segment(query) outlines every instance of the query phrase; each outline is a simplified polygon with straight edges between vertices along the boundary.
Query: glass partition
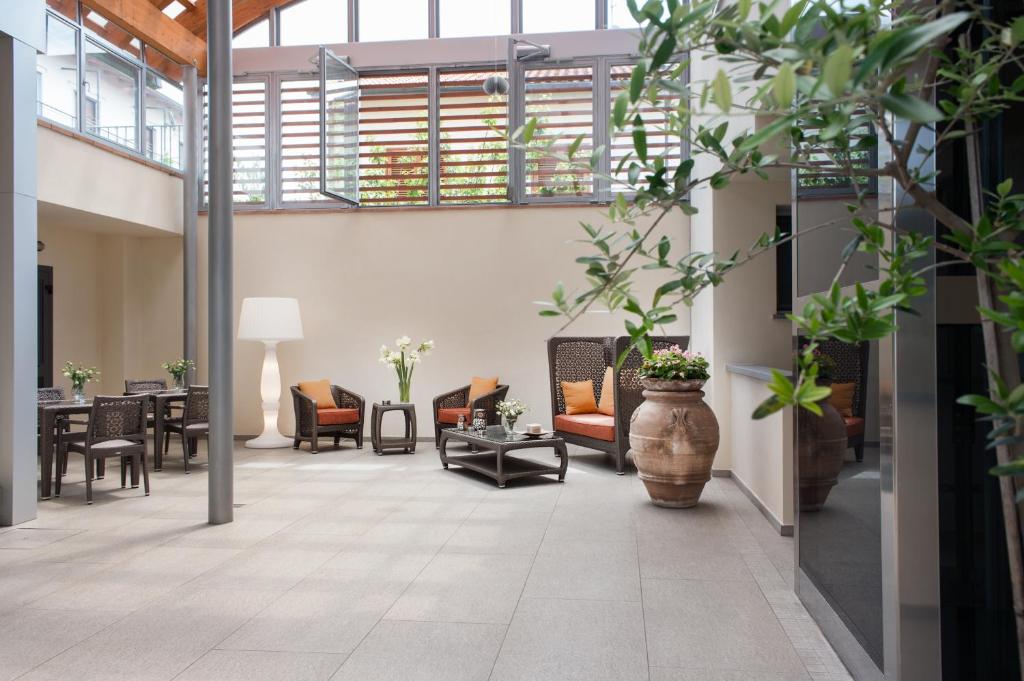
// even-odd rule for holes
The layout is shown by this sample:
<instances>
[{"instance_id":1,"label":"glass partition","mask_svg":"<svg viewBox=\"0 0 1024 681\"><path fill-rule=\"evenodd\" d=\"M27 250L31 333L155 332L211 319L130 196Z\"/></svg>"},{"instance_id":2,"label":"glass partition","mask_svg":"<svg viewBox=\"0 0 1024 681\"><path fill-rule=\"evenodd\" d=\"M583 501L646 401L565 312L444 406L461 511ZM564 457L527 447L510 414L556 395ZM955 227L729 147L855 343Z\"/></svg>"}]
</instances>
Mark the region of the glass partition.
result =
<instances>
[{"instance_id":1,"label":"glass partition","mask_svg":"<svg viewBox=\"0 0 1024 681\"><path fill-rule=\"evenodd\" d=\"M359 7L359 40L368 42L379 41L426 39L428 35L428 3L423 0L392 0L388 2L360 2Z\"/></svg>"},{"instance_id":2,"label":"glass partition","mask_svg":"<svg viewBox=\"0 0 1024 681\"><path fill-rule=\"evenodd\" d=\"M283 46L335 44L348 42L348 16L347 3L342 0L303 0L283 7L279 13L279 44Z\"/></svg>"},{"instance_id":3,"label":"glass partition","mask_svg":"<svg viewBox=\"0 0 1024 681\"><path fill-rule=\"evenodd\" d=\"M184 94L181 86L149 71L147 77L145 96L145 112L144 151L147 157L157 162L177 168L181 168L183 144L182 136L184 116Z\"/></svg>"},{"instance_id":4,"label":"glass partition","mask_svg":"<svg viewBox=\"0 0 1024 681\"><path fill-rule=\"evenodd\" d=\"M319 47L320 85L319 94L320 180L320 193L349 204L359 205L359 75L349 64L333 55L326 47Z\"/></svg>"},{"instance_id":5,"label":"glass partition","mask_svg":"<svg viewBox=\"0 0 1024 681\"><path fill-rule=\"evenodd\" d=\"M142 45L140 40L104 17L96 11L86 9L83 14L83 24L87 30L87 34L96 36L118 50L126 56L136 59L141 59Z\"/></svg>"},{"instance_id":6,"label":"glass partition","mask_svg":"<svg viewBox=\"0 0 1024 681\"><path fill-rule=\"evenodd\" d=\"M554 2L547 0L522 0L523 24L523 32L528 33L537 33L594 30L596 26L596 5L594 0L561 0Z\"/></svg>"},{"instance_id":7,"label":"glass partition","mask_svg":"<svg viewBox=\"0 0 1024 681\"><path fill-rule=\"evenodd\" d=\"M78 31L53 15L47 15L46 24L46 52L37 57L37 114L42 117L68 127L76 128L78 119L78 52L77 45Z\"/></svg>"},{"instance_id":8,"label":"glass partition","mask_svg":"<svg viewBox=\"0 0 1024 681\"><path fill-rule=\"evenodd\" d=\"M232 48L245 48L268 47L271 45L270 29L268 20L265 19L252 25L234 36L232 43Z\"/></svg>"},{"instance_id":9,"label":"glass partition","mask_svg":"<svg viewBox=\"0 0 1024 681\"><path fill-rule=\"evenodd\" d=\"M86 132L119 145L138 150L137 134L138 116L137 106L140 72L139 68L88 39L86 45L85 72L83 80L84 128Z\"/></svg>"},{"instance_id":10,"label":"glass partition","mask_svg":"<svg viewBox=\"0 0 1024 681\"><path fill-rule=\"evenodd\" d=\"M508 0L439 0L440 28L440 37L453 37L507 35L511 32L511 6Z\"/></svg>"}]
</instances>

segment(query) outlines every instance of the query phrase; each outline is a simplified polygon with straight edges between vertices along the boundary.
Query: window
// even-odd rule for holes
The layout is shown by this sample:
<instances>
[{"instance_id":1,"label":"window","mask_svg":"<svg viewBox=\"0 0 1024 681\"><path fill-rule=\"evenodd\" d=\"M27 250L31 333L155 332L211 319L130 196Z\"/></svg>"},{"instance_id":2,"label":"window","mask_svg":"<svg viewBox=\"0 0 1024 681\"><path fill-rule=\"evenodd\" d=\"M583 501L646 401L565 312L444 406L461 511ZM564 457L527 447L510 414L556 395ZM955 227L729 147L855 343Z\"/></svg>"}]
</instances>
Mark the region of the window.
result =
<instances>
[{"instance_id":1,"label":"window","mask_svg":"<svg viewBox=\"0 0 1024 681\"><path fill-rule=\"evenodd\" d=\"M93 10L85 10L83 23L88 33L105 41L118 50L125 56L136 59L141 59L141 42L135 37Z\"/></svg>"},{"instance_id":2,"label":"window","mask_svg":"<svg viewBox=\"0 0 1024 681\"><path fill-rule=\"evenodd\" d=\"M608 28L613 28L636 29L639 25L632 16L628 8L626 0L608 0ZM643 8L645 4L643 0L638 0L637 4L638 8Z\"/></svg>"},{"instance_id":3,"label":"window","mask_svg":"<svg viewBox=\"0 0 1024 681\"><path fill-rule=\"evenodd\" d=\"M77 23L78 15L78 0L47 0L47 6L58 13L71 20Z\"/></svg>"},{"instance_id":4,"label":"window","mask_svg":"<svg viewBox=\"0 0 1024 681\"><path fill-rule=\"evenodd\" d=\"M84 131L116 144L137 150L137 107L140 69L106 49L87 39L84 80L84 95L86 99L86 113L84 123Z\"/></svg>"},{"instance_id":5,"label":"window","mask_svg":"<svg viewBox=\"0 0 1024 681\"><path fill-rule=\"evenodd\" d=\"M358 39L362 42L423 39L428 38L428 0L391 0L387 2L380 0L359 0L358 14L359 20L359 28Z\"/></svg>"},{"instance_id":6,"label":"window","mask_svg":"<svg viewBox=\"0 0 1024 681\"><path fill-rule=\"evenodd\" d=\"M181 86L158 75L152 71L148 71L145 95L145 126L144 153L149 158L160 163L180 169L183 143L182 137L184 112L184 94Z\"/></svg>"},{"instance_id":7,"label":"window","mask_svg":"<svg viewBox=\"0 0 1024 681\"><path fill-rule=\"evenodd\" d=\"M593 177L590 169L574 167L557 157L567 155L569 147L578 135L585 135L575 159L586 162L593 148L593 69L588 66L555 68L533 68L525 70L525 120L538 119L534 137L535 142L555 141L552 154L542 151L527 151L525 161L525 196L530 199L593 195Z\"/></svg>"},{"instance_id":8,"label":"window","mask_svg":"<svg viewBox=\"0 0 1024 681\"><path fill-rule=\"evenodd\" d=\"M646 104L641 108L640 113L643 119L649 153L653 155L663 153L670 176L682 160L682 146L679 134L670 134L667 129L668 117L671 112L675 111L679 103L679 94L670 94L656 105ZM609 145L610 153L610 173L623 183L627 181L629 163L635 159L632 123L627 123L626 127L611 136ZM609 108L621 91L628 90L633 64L611 66L609 87L610 99ZM630 159L623 166L621 172L616 173L619 164L628 154ZM624 189L621 185L611 187L613 191ZM667 65L664 70L672 69L675 65Z\"/></svg>"},{"instance_id":9,"label":"window","mask_svg":"<svg viewBox=\"0 0 1024 681\"><path fill-rule=\"evenodd\" d=\"M360 203L364 205L426 205L428 201L429 152L428 135L428 72L407 72L382 75L365 75L360 78L359 142L360 192Z\"/></svg>"},{"instance_id":10,"label":"window","mask_svg":"<svg viewBox=\"0 0 1024 681\"><path fill-rule=\"evenodd\" d=\"M271 45L270 38L269 20L265 19L251 25L235 35L232 42L233 49L264 47L268 47Z\"/></svg>"},{"instance_id":11,"label":"window","mask_svg":"<svg viewBox=\"0 0 1024 681\"><path fill-rule=\"evenodd\" d=\"M280 99L281 113L281 168L282 202L296 202L329 201L328 197L320 194L320 175L319 80L311 78L306 80L282 81Z\"/></svg>"},{"instance_id":12,"label":"window","mask_svg":"<svg viewBox=\"0 0 1024 681\"><path fill-rule=\"evenodd\" d=\"M233 196L235 204L265 204L267 188L266 159L266 101L267 87L264 81L234 82L232 99L233 163ZM208 151L208 98L204 98L204 148ZM206 161L208 153L204 159L204 203L208 202L208 178L205 172L208 168Z\"/></svg>"},{"instance_id":13,"label":"window","mask_svg":"<svg viewBox=\"0 0 1024 681\"><path fill-rule=\"evenodd\" d=\"M348 12L346 0L304 0L287 6L280 10L279 21L280 45L284 46L297 45L316 45L348 42L347 27Z\"/></svg>"},{"instance_id":14,"label":"window","mask_svg":"<svg viewBox=\"0 0 1024 681\"><path fill-rule=\"evenodd\" d=\"M46 15L46 52L37 58L38 110L39 115L52 121L72 128L77 127L78 115L78 54L77 45L78 31L53 15Z\"/></svg>"},{"instance_id":15,"label":"window","mask_svg":"<svg viewBox=\"0 0 1024 681\"><path fill-rule=\"evenodd\" d=\"M596 3L592 0L538 0L522 0L523 28L524 33L541 33L586 30L594 30L596 26Z\"/></svg>"},{"instance_id":16,"label":"window","mask_svg":"<svg viewBox=\"0 0 1024 681\"><path fill-rule=\"evenodd\" d=\"M495 71L462 70L439 73L439 109L440 153L439 164L440 204L469 203L499 203L508 201L508 144L501 136L508 126L508 95L488 96L483 92L482 83ZM496 73L505 78L504 71Z\"/></svg>"},{"instance_id":17,"label":"window","mask_svg":"<svg viewBox=\"0 0 1024 681\"><path fill-rule=\"evenodd\" d=\"M511 3L507 0L439 0L440 28L440 37L492 36L511 34ZM500 48L504 50L504 43Z\"/></svg>"}]
</instances>

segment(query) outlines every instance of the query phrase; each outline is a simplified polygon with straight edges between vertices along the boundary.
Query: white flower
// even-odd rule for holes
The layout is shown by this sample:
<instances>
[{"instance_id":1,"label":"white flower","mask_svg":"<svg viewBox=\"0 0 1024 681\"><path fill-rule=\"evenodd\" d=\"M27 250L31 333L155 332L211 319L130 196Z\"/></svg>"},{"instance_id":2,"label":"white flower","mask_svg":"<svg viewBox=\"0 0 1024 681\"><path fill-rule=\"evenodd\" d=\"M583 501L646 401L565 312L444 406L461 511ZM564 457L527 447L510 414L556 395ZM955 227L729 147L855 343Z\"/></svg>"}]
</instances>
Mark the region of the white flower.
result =
<instances>
[{"instance_id":1,"label":"white flower","mask_svg":"<svg viewBox=\"0 0 1024 681\"><path fill-rule=\"evenodd\" d=\"M414 350L409 353L409 361L412 363L419 363L421 359L419 352Z\"/></svg>"},{"instance_id":2,"label":"white flower","mask_svg":"<svg viewBox=\"0 0 1024 681\"><path fill-rule=\"evenodd\" d=\"M396 339L395 344L398 348L403 350L411 345L411 340L408 336L404 336Z\"/></svg>"},{"instance_id":3,"label":"white flower","mask_svg":"<svg viewBox=\"0 0 1024 681\"><path fill-rule=\"evenodd\" d=\"M428 354L434 347L434 340L426 340L421 343L418 349L419 352L423 354Z\"/></svg>"}]
</instances>

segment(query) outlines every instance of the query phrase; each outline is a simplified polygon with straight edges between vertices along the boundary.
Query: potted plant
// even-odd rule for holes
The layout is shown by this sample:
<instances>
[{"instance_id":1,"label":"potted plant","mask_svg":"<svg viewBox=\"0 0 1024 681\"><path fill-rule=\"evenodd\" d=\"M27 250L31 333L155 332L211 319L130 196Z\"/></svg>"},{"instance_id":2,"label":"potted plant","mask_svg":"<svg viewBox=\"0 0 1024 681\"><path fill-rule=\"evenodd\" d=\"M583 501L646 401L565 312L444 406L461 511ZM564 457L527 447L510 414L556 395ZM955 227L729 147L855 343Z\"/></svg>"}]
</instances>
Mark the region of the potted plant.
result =
<instances>
[{"instance_id":1,"label":"potted plant","mask_svg":"<svg viewBox=\"0 0 1024 681\"><path fill-rule=\"evenodd\" d=\"M801 510L808 511L821 510L831 489L837 484L847 445L846 427L844 419L830 401L826 392L822 391L825 396L816 401L819 414L809 409L801 410L798 417L798 456L799 502ZM826 389L831 386L836 375L836 365L833 359L815 347L810 349L818 373L813 379L816 385Z\"/></svg>"},{"instance_id":2,"label":"potted plant","mask_svg":"<svg viewBox=\"0 0 1024 681\"><path fill-rule=\"evenodd\" d=\"M72 362L67 361L62 370L62 374L72 382L72 392L74 401L81 403L85 401L85 384L96 380L100 373L98 369L94 367L85 367L80 365L76 366Z\"/></svg>"},{"instance_id":3,"label":"potted plant","mask_svg":"<svg viewBox=\"0 0 1024 681\"><path fill-rule=\"evenodd\" d=\"M196 368L193 360L181 358L170 362L163 363L162 367L172 376L174 388L179 389L184 388L184 378L190 370Z\"/></svg>"},{"instance_id":4,"label":"potted plant","mask_svg":"<svg viewBox=\"0 0 1024 681\"><path fill-rule=\"evenodd\" d=\"M639 371L645 400L632 415L629 439L635 465L653 503L664 507L683 508L696 506L706 482L710 480L712 463L719 444L719 426L713 411L704 401L703 385L709 377L708 362L702 355L685 351L676 345L669 348L656 350L645 358Z\"/></svg>"},{"instance_id":5,"label":"potted plant","mask_svg":"<svg viewBox=\"0 0 1024 681\"><path fill-rule=\"evenodd\" d=\"M411 382L415 365L420 363L421 359L432 351L435 343L431 340L422 341L415 349L411 349L412 341L407 335L395 340L397 350L393 350L386 345L382 345L380 349L379 362L393 368L397 375L399 383L399 400L403 403L410 403Z\"/></svg>"},{"instance_id":6,"label":"potted plant","mask_svg":"<svg viewBox=\"0 0 1024 681\"><path fill-rule=\"evenodd\" d=\"M507 435L513 435L515 424L519 416L520 416L528 411L528 407L520 401L516 399L498 401L495 408L498 414L502 416L504 429Z\"/></svg>"}]
</instances>

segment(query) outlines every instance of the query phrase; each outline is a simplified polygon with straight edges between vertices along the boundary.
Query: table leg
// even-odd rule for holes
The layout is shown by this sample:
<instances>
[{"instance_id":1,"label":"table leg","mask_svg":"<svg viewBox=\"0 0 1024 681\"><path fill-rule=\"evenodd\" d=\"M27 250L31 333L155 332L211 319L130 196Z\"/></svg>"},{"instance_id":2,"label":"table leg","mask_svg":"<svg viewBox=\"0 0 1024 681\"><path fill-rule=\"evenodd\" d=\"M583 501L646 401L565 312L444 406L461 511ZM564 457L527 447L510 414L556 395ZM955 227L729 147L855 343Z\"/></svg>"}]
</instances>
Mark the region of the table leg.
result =
<instances>
[{"instance_id":1,"label":"table leg","mask_svg":"<svg viewBox=\"0 0 1024 681\"><path fill-rule=\"evenodd\" d=\"M503 463L505 448L499 445L495 448L496 458L496 471L497 469L496 477L499 488L505 488L506 484L505 478L503 472Z\"/></svg>"},{"instance_id":2,"label":"table leg","mask_svg":"<svg viewBox=\"0 0 1024 681\"><path fill-rule=\"evenodd\" d=\"M372 413L371 442L374 452L379 455L382 455L381 444L381 423L382 411L375 408Z\"/></svg>"},{"instance_id":3,"label":"table leg","mask_svg":"<svg viewBox=\"0 0 1024 681\"><path fill-rule=\"evenodd\" d=\"M559 482L564 482L568 464L567 449L563 441L555 444L556 454L561 459L558 477Z\"/></svg>"},{"instance_id":4,"label":"table leg","mask_svg":"<svg viewBox=\"0 0 1024 681\"><path fill-rule=\"evenodd\" d=\"M163 400L159 397L154 397L154 470L158 471L162 470L163 442L164 418L163 412L166 406Z\"/></svg>"},{"instance_id":5,"label":"table leg","mask_svg":"<svg viewBox=\"0 0 1024 681\"><path fill-rule=\"evenodd\" d=\"M440 439L439 448L439 453L442 464L444 469L448 469L449 466L448 461L446 454L446 446L448 438L447 432L442 432Z\"/></svg>"},{"instance_id":6,"label":"table leg","mask_svg":"<svg viewBox=\"0 0 1024 681\"><path fill-rule=\"evenodd\" d=\"M54 439L55 421L54 414L51 410L43 409L40 418L41 464L40 497L45 500L51 498L51 483L53 474L54 456Z\"/></svg>"},{"instance_id":7,"label":"table leg","mask_svg":"<svg viewBox=\"0 0 1024 681\"><path fill-rule=\"evenodd\" d=\"M417 427L416 414L414 409L409 412L411 420L411 439L412 445L410 451L411 453L415 453L416 446L417 432Z\"/></svg>"}]
</instances>

